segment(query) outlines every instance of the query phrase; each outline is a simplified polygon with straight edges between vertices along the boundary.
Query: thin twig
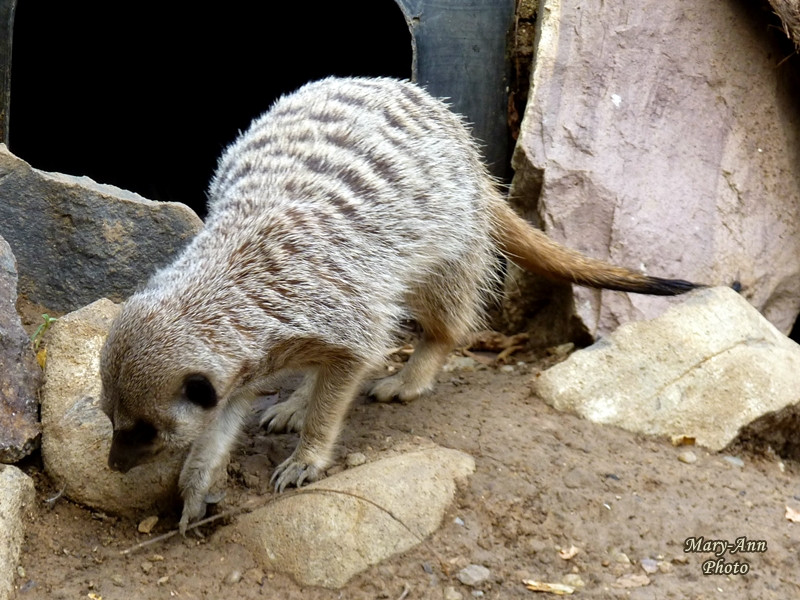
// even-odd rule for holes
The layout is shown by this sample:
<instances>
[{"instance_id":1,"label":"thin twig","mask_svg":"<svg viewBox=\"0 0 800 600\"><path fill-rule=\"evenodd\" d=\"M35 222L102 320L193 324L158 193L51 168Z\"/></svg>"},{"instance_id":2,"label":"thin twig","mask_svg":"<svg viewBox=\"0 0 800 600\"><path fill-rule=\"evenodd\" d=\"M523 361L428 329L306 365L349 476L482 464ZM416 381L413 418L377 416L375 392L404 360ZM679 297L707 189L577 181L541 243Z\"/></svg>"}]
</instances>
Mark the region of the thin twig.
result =
<instances>
[{"instance_id":1,"label":"thin twig","mask_svg":"<svg viewBox=\"0 0 800 600\"><path fill-rule=\"evenodd\" d=\"M324 493L348 496L375 506L379 510L383 512L398 523L421 543L425 541L424 537L411 529L407 524L390 510L370 499L355 493L346 491L326 488L302 488L289 493L272 496L264 503L262 507L281 500L287 500L299 495ZM223 518L229 517L251 512L258 507L252 501L244 505L195 522L187 527L188 531ZM178 534L180 530L176 529L144 541L120 552L124 556L146 547L166 540ZM438 561L445 572L446 566L443 560L433 547L429 547Z\"/></svg>"},{"instance_id":2,"label":"thin twig","mask_svg":"<svg viewBox=\"0 0 800 600\"><path fill-rule=\"evenodd\" d=\"M44 501L50 505L52 506L55 502L57 500L62 496L66 488L66 484L64 484L58 493L54 496L50 498L46 498Z\"/></svg>"},{"instance_id":3,"label":"thin twig","mask_svg":"<svg viewBox=\"0 0 800 600\"><path fill-rule=\"evenodd\" d=\"M198 527L203 526L223 518L234 516L250 511L253 507L247 506L243 506L216 514L191 524L187 527L186 531L192 530ZM126 555L148 546L168 539L179 533L179 529L175 529L168 532L150 539L146 540L127 549L120 551L120 554Z\"/></svg>"},{"instance_id":4,"label":"thin twig","mask_svg":"<svg viewBox=\"0 0 800 600\"><path fill-rule=\"evenodd\" d=\"M406 598L409 594L411 589L408 583L404 583L404 587L403 591L399 597L398 600L405 600Z\"/></svg>"}]
</instances>

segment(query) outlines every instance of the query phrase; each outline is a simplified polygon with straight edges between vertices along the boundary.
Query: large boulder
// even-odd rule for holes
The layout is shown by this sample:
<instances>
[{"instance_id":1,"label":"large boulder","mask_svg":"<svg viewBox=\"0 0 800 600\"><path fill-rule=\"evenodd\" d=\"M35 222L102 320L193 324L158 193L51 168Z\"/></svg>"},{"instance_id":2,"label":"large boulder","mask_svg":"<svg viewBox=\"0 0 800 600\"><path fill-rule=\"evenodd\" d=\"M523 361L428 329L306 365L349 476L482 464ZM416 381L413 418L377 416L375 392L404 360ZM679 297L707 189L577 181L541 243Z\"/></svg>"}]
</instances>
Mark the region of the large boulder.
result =
<instances>
[{"instance_id":1,"label":"large boulder","mask_svg":"<svg viewBox=\"0 0 800 600\"><path fill-rule=\"evenodd\" d=\"M390 556L404 551L418 544L438 528L456 490L456 481L472 473L475 467L473 458L461 452L439 447L431 447L419 451L388 457L332 476L292 493L279 496L275 501L239 519L236 531L264 569L275 570L289 574L300 584L339 589L354 575Z\"/></svg>"},{"instance_id":2,"label":"large boulder","mask_svg":"<svg viewBox=\"0 0 800 600\"><path fill-rule=\"evenodd\" d=\"M544 0L540 10L530 94L513 163L516 172L511 195L525 213L551 237L584 253L657 276L676 277L717 285L741 284L743 295L782 332L788 332L800 310L800 140L800 80L788 65L777 66L785 51L776 43L782 32L771 33L762 7L756 3L704 1L667 3L660 0ZM626 321L657 316L674 300L576 288L565 309L577 315L590 335L604 335Z\"/></svg>"},{"instance_id":3,"label":"large boulder","mask_svg":"<svg viewBox=\"0 0 800 600\"><path fill-rule=\"evenodd\" d=\"M100 352L113 319L121 308L105 298L79 310L60 318L52 327L48 341L48 353L42 397L42 456L45 468L57 487L63 487L65 496L82 504L108 512L132 517L170 508L177 498L177 479L184 456L161 457L158 461L135 468L124 474L110 470L107 463L112 434L111 422L99 407L101 384L99 369Z\"/></svg>"},{"instance_id":4,"label":"large boulder","mask_svg":"<svg viewBox=\"0 0 800 600\"><path fill-rule=\"evenodd\" d=\"M41 370L35 359L31 342L23 328L15 307L17 296L17 280L16 261L7 242L0 236L0 462L5 463L17 462L29 454L37 447L40 430L38 422L38 389L42 379Z\"/></svg>"},{"instance_id":5,"label":"large boulder","mask_svg":"<svg viewBox=\"0 0 800 600\"><path fill-rule=\"evenodd\" d=\"M159 267L165 265L203 225L200 219L187 206L177 203L155 202L116 187L97 183L88 178L38 171L9 152L5 146L0 144L0 232L8 241L18 261L20 294L54 311L70 312L105 296L118 302L127 297Z\"/></svg>"},{"instance_id":6,"label":"large boulder","mask_svg":"<svg viewBox=\"0 0 800 600\"><path fill-rule=\"evenodd\" d=\"M796 424L800 416L800 346L783 335L742 298L729 288L711 288L694 292L656 319L626 324L594 345L576 352L565 361L535 376L533 390L554 408L576 413L595 422L619 426L627 430L649 434L695 438L696 442L713 450L721 450L735 440L743 428L772 442L779 440L776 450L795 454L800 445Z\"/></svg>"}]
</instances>

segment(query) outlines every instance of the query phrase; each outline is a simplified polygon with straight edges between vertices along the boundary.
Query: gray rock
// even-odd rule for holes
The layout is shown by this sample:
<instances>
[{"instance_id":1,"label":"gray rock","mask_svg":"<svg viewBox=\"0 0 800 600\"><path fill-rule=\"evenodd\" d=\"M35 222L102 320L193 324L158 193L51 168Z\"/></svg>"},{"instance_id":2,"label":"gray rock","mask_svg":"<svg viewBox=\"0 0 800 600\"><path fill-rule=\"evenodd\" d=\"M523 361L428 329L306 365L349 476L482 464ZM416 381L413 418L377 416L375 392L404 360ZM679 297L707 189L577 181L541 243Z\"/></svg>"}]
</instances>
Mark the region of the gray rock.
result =
<instances>
[{"instance_id":1,"label":"gray rock","mask_svg":"<svg viewBox=\"0 0 800 600\"><path fill-rule=\"evenodd\" d=\"M54 324L49 335L45 385L42 391L42 455L45 468L57 487L63 487L66 496L79 503L111 513L134 517L146 516L172 505L177 495L177 478L184 456L160 457L158 461L135 468L125 474L112 471L106 466L112 432L111 423L99 406L101 385L99 373L99 354L112 320L119 313L119 307L105 298L80 310L64 316Z\"/></svg>"},{"instance_id":2,"label":"gray rock","mask_svg":"<svg viewBox=\"0 0 800 600\"><path fill-rule=\"evenodd\" d=\"M472 587L478 586L488 580L491 574L490 570L482 565L471 564L460 570L456 575L457 579L463 584Z\"/></svg>"},{"instance_id":3,"label":"gray rock","mask_svg":"<svg viewBox=\"0 0 800 600\"><path fill-rule=\"evenodd\" d=\"M0 146L0 232L8 241L17 257L20 275L19 291L33 301L59 312L70 312L105 296L119 302L129 295L159 267L167 263L202 226L202 221L183 204L154 202L113 186L99 184L86 177L76 177L36 170L10 153L4 145Z\"/></svg>"},{"instance_id":4,"label":"gray rock","mask_svg":"<svg viewBox=\"0 0 800 600\"><path fill-rule=\"evenodd\" d=\"M302 585L314 585L334 589L340 588L354 575L390 556L404 551L416 545L438 528L455 492L455 479L466 477L474 470L474 461L469 455L453 450L435 447L372 462L337 474L293 493L280 496L273 502L239 519L234 528L263 569L287 573Z\"/></svg>"},{"instance_id":5,"label":"gray rock","mask_svg":"<svg viewBox=\"0 0 800 600\"><path fill-rule=\"evenodd\" d=\"M24 517L27 511L31 511L35 498L35 491L33 481L18 468L8 465L0 465L0 600L6 600L12 597L17 565L24 536Z\"/></svg>"},{"instance_id":6,"label":"gray rock","mask_svg":"<svg viewBox=\"0 0 800 600\"><path fill-rule=\"evenodd\" d=\"M17 296L17 278L16 261L7 242L0 236L0 462L5 463L17 462L32 452L38 445L40 430L38 422L38 407L37 392L42 380L41 370L36 361L30 340L22 326L15 307Z\"/></svg>"},{"instance_id":7,"label":"gray rock","mask_svg":"<svg viewBox=\"0 0 800 600\"><path fill-rule=\"evenodd\" d=\"M535 61L530 94L513 162L516 172L511 195L524 204L524 212L553 238L585 253L652 274L720 285L741 282L745 297L782 332L788 332L800 310L800 177L796 164L800 149L800 86L789 70L775 68L775 56L781 56L759 6L709 0L687 3L652 0L625 0L610 3L599 0L547 0L540 5ZM561 323L575 312L588 333L604 335L624 322L655 317L677 300L576 288L572 297L558 287L558 302L567 302L561 320L550 314L543 327Z\"/></svg>"},{"instance_id":8,"label":"gray rock","mask_svg":"<svg viewBox=\"0 0 800 600\"><path fill-rule=\"evenodd\" d=\"M574 353L565 361L540 374L533 382L534 391L555 408L577 413L595 422L619 426L627 430L658 435L695 437L697 443L713 450L721 450L733 441L742 428L763 415L783 415L785 430L797 422L800 400L797 375L800 371L800 346L781 334L741 297L728 288L711 288L692 292L680 303L655 320L627 324L592 346ZM781 423L773 422L773 428L780 428Z\"/></svg>"}]
</instances>

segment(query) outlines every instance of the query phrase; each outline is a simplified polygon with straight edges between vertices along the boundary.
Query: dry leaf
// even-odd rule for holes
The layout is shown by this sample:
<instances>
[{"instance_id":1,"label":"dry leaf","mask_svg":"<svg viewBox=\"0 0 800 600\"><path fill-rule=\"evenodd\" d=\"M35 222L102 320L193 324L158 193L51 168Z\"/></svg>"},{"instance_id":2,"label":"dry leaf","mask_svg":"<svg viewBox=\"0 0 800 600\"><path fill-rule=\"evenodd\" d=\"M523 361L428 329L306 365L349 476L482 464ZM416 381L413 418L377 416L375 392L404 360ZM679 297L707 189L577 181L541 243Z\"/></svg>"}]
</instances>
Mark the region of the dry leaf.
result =
<instances>
[{"instance_id":1,"label":"dry leaf","mask_svg":"<svg viewBox=\"0 0 800 600\"><path fill-rule=\"evenodd\" d=\"M672 445L676 447L680 446L695 445L696 441L695 437L683 435L677 435L671 437L671 441Z\"/></svg>"},{"instance_id":2,"label":"dry leaf","mask_svg":"<svg viewBox=\"0 0 800 600\"><path fill-rule=\"evenodd\" d=\"M44 369L46 364L47 350L46 348L43 348L37 352L36 357L38 363L41 369Z\"/></svg>"},{"instance_id":3,"label":"dry leaf","mask_svg":"<svg viewBox=\"0 0 800 600\"><path fill-rule=\"evenodd\" d=\"M499 332L487 330L476 333L466 349L477 351L500 352L509 348L517 346L523 346L528 340L530 336L528 333L521 333L510 336L505 335Z\"/></svg>"},{"instance_id":4,"label":"dry leaf","mask_svg":"<svg viewBox=\"0 0 800 600\"><path fill-rule=\"evenodd\" d=\"M790 521L796 523L800 523L800 511L794 509L788 506L786 506L785 518Z\"/></svg>"},{"instance_id":5,"label":"dry leaf","mask_svg":"<svg viewBox=\"0 0 800 600\"><path fill-rule=\"evenodd\" d=\"M462 351L464 355L474 360L479 363L487 366L491 366L495 364L496 360L497 359L474 353L467 349L463 349Z\"/></svg>"},{"instance_id":6,"label":"dry leaf","mask_svg":"<svg viewBox=\"0 0 800 600\"><path fill-rule=\"evenodd\" d=\"M565 560L569 560L578 554L580 549L573 545L569 548L560 550L558 554L561 558Z\"/></svg>"},{"instance_id":7,"label":"dry leaf","mask_svg":"<svg viewBox=\"0 0 800 600\"><path fill-rule=\"evenodd\" d=\"M550 593L558 595L572 595L576 589L571 586L565 584L541 582L533 580L523 580L523 583L529 591Z\"/></svg>"}]
</instances>

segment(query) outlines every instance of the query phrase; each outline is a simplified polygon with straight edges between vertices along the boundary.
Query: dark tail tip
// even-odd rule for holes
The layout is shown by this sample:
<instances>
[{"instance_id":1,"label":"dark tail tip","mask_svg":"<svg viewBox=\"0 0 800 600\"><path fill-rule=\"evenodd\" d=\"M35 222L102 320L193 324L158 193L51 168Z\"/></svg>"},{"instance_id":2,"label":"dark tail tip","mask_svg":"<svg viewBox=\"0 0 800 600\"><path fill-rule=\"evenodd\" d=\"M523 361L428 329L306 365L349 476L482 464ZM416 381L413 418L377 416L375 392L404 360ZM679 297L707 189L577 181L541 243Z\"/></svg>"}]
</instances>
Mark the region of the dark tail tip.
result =
<instances>
[{"instance_id":1,"label":"dark tail tip","mask_svg":"<svg viewBox=\"0 0 800 600\"><path fill-rule=\"evenodd\" d=\"M642 294L664 296L671 296L680 295L695 289L707 286L678 279L666 279L648 276L634 281L627 279L620 279L616 281L605 281L601 284L595 286L611 290Z\"/></svg>"},{"instance_id":2,"label":"dark tail tip","mask_svg":"<svg viewBox=\"0 0 800 600\"><path fill-rule=\"evenodd\" d=\"M641 292L652 295L671 296L680 295L695 289L705 287L705 285L693 283L685 280L675 279L664 279L656 277L648 277L645 286L646 289Z\"/></svg>"}]
</instances>

